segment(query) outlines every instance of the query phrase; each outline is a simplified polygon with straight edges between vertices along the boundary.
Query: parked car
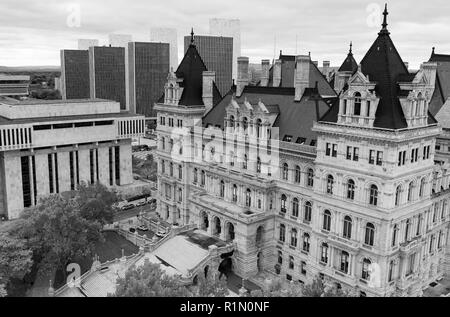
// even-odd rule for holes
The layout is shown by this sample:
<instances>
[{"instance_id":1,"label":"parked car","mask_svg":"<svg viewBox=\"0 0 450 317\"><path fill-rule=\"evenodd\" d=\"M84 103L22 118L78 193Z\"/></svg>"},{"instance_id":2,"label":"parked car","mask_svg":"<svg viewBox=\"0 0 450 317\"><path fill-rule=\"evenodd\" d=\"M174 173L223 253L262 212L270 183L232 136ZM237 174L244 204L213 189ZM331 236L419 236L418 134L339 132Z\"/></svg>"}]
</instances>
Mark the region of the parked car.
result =
<instances>
[{"instance_id":1,"label":"parked car","mask_svg":"<svg viewBox=\"0 0 450 317\"><path fill-rule=\"evenodd\" d=\"M165 231L161 230L157 232L156 235L157 236L163 238L161 237L165 237L166 233Z\"/></svg>"},{"instance_id":2,"label":"parked car","mask_svg":"<svg viewBox=\"0 0 450 317\"><path fill-rule=\"evenodd\" d=\"M142 225L137 228L138 230L146 232L150 230L149 229L147 226L143 225Z\"/></svg>"},{"instance_id":3,"label":"parked car","mask_svg":"<svg viewBox=\"0 0 450 317\"><path fill-rule=\"evenodd\" d=\"M122 209L123 211L132 209L136 207L134 204L128 204L122 207Z\"/></svg>"}]
</instances>

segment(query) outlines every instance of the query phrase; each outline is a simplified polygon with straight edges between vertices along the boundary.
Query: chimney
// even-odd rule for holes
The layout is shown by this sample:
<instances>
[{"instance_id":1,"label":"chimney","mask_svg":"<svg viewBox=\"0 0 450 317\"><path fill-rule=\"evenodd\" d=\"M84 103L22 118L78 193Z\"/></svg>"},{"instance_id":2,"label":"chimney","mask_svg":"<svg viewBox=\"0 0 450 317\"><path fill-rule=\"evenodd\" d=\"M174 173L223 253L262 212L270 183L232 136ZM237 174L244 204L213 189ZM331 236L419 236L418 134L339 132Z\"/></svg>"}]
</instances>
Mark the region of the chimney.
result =
<instances>
[{"instance_id":1,"label":"chimney","mask_svg":"<svg viewBox=\"0 0 450 317\"><path fill-rule=\"evenodd\" d=\"M328 81L329 79L330 65L330 61L323 61L323 66L322 71L323 75L327 78Z\"/></svg>"},{"instance_id":2,"label":"chimney","mask_svg":"<svg viewBox=\"0 0 450 317\"><path fill-rule=\"evenodd\" d=\"M295 92L295 101L300 101L306 88L310 87L309 86L310 68L311 59L310 61L310 56L306 55L300 55L296 57L295 76L294 82Z\"/></svg>"},{"instance_id":3,"label":"chimney","mask_svg":"<svg viewBox=\"0 0 450 317\"><path fill-rule=\"evenodd\" d=\"M282 70L282 62L279 58L278 60L275 60L273 70L273 87L280 87L281 81L281 77L282 73L281 68Z\"/></svg>"},{"instance_id":4,"label":"chimney","mask_svg":"<svg viewBox=\"0 0 450 317\"><path fill-rule=\"evenodd\" d=\"M203 102L205 106L205 113L207 113L212 109L213 105L213 87L216 75L214 71L204 71L203 74L202 92L202 96Z\"/></svg>"},{"instance_id":5,"label":"chimney","mask_svg":"<svg viewBox=\"0 0 450 317\"><path fill-rule=\"evenodd\" d=\"M261 82L261 86L266 87L268 86L269 80L270 64L270 60L262 60L262 67Z\"/></svg>"},{"instance_id":6,"label":"chimney","mask_svg":"<svg viewBox=\"0 0 450 317\"><path fill-rule=\"evenodd\" d=\"M249 83L249 58L247 57L238 57L237 61L238 65L237 83L236 92L236 96L239 97L241 96L244 89Z\"/></svg>"}]
</instances>

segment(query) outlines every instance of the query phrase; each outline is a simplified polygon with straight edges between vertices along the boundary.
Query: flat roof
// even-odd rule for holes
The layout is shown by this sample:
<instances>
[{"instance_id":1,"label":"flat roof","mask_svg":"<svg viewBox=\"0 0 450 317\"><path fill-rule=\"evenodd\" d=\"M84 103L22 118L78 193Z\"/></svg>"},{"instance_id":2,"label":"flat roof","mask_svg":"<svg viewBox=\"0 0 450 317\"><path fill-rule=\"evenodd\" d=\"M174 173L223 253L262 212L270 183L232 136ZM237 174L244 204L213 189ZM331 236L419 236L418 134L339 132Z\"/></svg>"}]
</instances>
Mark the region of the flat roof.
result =
<instances>
[{"instance_id":1,"label":"flat roof","mask_svg":"<svg viewBox=\"0 0 450 317\"><path fill-rule=\"evenodd\" d=\"M52 104L72 104L89 103L112 102L117 102L115 101L104 99L83 99L61 100L62 99L51 100L31 99L19 100L11 98L0 98L0 103L1 103L13 106L18 105L16 106L27 105Z\"/></svg>"}]
</instances>

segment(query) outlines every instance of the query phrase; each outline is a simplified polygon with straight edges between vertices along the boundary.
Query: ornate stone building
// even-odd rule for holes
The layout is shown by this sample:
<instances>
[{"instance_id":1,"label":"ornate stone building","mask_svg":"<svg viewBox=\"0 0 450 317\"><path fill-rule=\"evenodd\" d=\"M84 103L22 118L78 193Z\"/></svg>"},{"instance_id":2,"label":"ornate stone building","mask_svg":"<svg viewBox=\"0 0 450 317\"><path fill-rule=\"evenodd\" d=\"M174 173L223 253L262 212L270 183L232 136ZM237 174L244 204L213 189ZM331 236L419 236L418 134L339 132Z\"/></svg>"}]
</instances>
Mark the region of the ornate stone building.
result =
<instances>
[{"instance_id":1,"label":"ornate stone building","mask_svg":"<svg viewBox=\"0 0 450 317\"><path fill-rule=\"evenodd\" d=\"M239 57L237 84L221 99L214 82L214 73L208 72L192 41L184 59L177 70L169 75L164 97L156 107L158 112L159 214L170 222L183 224L192 223L210 234L226 241L234 240L233 269L240 277L251 278L268 271L288 280L310 283L317 275L336 287L356 289L363 296L418 296L431 283L448 272L449 258L448 238L449 222L448 202L450 190L449 165L445 163L434 164L436 139L442 136L442 128L431 112L430 104L436 104L436 114L445 103L436 101L435 86L439 75L437 63L432 60L422 64L420 71L411 75L395 48L387 28L387 10L385 10L383 26L377 38L359 65L350 53L338 74L340 89L334 90L307 55L283 59L295 61L291 74L283 74L278 59L271 71L264 73L259 86L248 86L248 58ZM285 83L290 78L292 85Z\"/></svg>"}]
</instances>

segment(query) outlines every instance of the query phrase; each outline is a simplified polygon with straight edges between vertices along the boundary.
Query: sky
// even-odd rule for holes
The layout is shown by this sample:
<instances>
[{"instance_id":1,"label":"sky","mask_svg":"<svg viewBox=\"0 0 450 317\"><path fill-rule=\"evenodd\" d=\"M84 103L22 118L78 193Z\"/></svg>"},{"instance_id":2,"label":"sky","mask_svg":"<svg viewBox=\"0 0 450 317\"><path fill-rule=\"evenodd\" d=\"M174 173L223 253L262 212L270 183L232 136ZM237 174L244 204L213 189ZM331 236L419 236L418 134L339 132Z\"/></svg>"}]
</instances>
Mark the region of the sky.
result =
<instances>
[{"instance_id":1,"label":"sky","mask_svg":"<svg viewBox=\"0 0 450 317\"><path fill-rule=\"evenodd\" d=\"M380 28L384 2L359 0L223 0L127 0L0 0L0 66L25 66L60 65L59 50L64 49L76 49L78 38L90 38L99 39L101 45L106 45L109 33L132 34L134 41L149 41L151 27L165 27L176 28L178 32L179 60L183 53L183 36L188 35L193 27L196 34L206 36L209 32L209 18L240 19L242 56L249 56L251 63L260 63L261 59L273 59L282 49L284 54L301 55L310 52L312 59L317 61L330 60L333 66L339 66L345 58L352 40L355 58L359 62L375 39ZM414 1L392 0L388 3L388 26L393 40L403 60L416 69L429 58L433 45L437 53L450 54L450 1L442 0Z\"/></svg>"}]
</instances>

